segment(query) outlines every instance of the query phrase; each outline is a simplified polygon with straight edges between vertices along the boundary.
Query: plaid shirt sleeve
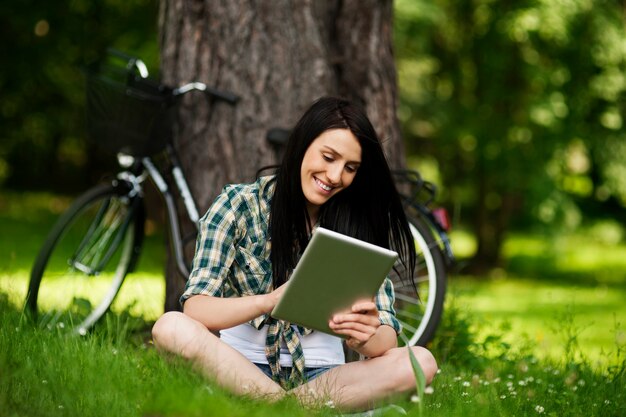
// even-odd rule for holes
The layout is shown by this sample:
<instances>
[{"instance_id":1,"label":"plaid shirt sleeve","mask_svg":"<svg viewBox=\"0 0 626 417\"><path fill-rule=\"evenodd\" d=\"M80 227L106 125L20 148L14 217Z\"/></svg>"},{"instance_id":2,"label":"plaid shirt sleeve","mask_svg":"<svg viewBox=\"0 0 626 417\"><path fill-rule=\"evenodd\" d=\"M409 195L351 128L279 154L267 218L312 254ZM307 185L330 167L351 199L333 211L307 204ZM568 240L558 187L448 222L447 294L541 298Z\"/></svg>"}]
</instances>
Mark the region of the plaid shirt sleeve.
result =
<instances>
[{"instance_id":1,"label":"plaid shirt sleeve","mask_svg":"<svg viewBox=\"0 0 626 417\"><path fill-rule=\"evenodd\" d=\"M196 245L196 250L191 273L186 285L186 289L180 299L181 305L191 296L200 294L221 297L225 286L224 282L227 278L236 253L234 242L236 238L237 228L237 210L233 208L232 201L229 190L225 189L217 198L208 211L200 220L198 237Z\"/></svg>"},{"instance_id":2,"label":"plaid shirt sleeve","mask_svg":"<svg viewBox=\"0 0 626 417\"><path fill-rule=\"evenodd\" d=\"M396 316L395 310L393 306L394 305L395 297L393 285L392 281L388 278L386 278L379 290L375 298L375 302L379 311L379 317L381 324L389 325L399 334L402 329L400 324Z\"/></svg>"}]
</instances>

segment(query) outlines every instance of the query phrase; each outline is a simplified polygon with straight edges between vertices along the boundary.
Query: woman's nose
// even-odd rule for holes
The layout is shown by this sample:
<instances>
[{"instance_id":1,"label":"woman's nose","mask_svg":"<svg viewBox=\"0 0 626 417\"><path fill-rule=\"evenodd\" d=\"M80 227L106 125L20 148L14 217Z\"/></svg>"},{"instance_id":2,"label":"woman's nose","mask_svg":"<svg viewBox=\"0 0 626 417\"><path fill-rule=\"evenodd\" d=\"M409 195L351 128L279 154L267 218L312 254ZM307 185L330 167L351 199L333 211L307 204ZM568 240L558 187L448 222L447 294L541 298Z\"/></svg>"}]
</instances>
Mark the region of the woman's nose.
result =
<instances>
[{"instance_id":1,"label":"woman's nose","mask_svg":"<svg viewBox=\"0 0 626 417\"><path fill-rule=\"evenodd\" d=\"M343 169L341 166L337 165L333 165L327 169L327 176L328 180L333 184L331 185L338 185L341 180L341 176Z\"/></svg>"}]
</instances>

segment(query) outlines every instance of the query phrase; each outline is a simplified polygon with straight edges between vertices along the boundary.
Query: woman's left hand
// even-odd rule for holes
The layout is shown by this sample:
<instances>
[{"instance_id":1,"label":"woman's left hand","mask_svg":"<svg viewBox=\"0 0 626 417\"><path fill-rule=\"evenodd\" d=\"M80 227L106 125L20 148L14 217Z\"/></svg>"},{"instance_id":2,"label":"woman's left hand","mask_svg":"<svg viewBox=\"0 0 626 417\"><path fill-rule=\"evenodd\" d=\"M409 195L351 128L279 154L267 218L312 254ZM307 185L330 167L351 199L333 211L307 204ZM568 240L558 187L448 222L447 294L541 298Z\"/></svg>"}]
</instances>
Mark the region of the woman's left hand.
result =
<instances>
[{"instance_id":1,"label":"woman's left hand","mask_svg":"<svg viewBox=\"0 0 626 417\"><path fill-rule=\"evenodd\" d=\"M347 337L346 343L348 347L357 351L367 343L376 333L381 324L379 318L379 313L375 303L370 300L357 301L348 312L335 314L328 323L331 330L336 333Z\"/></svg>"}]
</instances>

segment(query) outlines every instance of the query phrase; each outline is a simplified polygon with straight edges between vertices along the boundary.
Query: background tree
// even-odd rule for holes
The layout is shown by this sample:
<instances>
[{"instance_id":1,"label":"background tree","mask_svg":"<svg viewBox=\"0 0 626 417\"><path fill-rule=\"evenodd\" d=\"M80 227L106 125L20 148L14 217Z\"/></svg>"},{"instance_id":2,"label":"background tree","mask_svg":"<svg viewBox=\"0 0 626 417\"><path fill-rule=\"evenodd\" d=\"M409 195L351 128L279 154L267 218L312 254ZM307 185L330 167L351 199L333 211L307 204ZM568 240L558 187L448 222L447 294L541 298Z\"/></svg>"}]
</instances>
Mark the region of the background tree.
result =
<instances>
[{"instance_id":1,"label":"background tree","mask_svg":"<svg viewBox=\"0 0 626 417\"><path fill-rule=\"evenodd\" d=\"M588 214L613 216L625 224L626 189L624 185L626 152L623 124L626 92L626 53L623 3L614 1L512 2L495 0L427 1L397 0L398 16L396 31L401 91L401 116L410 153L433 155L448 192L448 202L463 206L463 218L470 225L478 243L472 266L475 273L501 265L501 250L507 231L513 226L537 224L537 220L546 224L574 227L580 223L582 206Z\"/></svg>"},{"instance_id":2,"label":"background tree","mask_svg":"<svg viewBox=\"0 0 626 417\"><path fill-rule=\"evenodd\" d=\"M314 99L329 94L344 96L364 106L379 134L385 139L385 147L392 164L397 166L402 164L404 154L396 112L397 99L395 65L392 51L392 2L375 0L359 1L278 0L269 2L219 1L192 2L180 0L162 0L160 14L161 71L165 82L174 86L197 79L219 89L230 90L242 97L235 107L209 102L200 94L186 97L179 109L175 132L182 163L203 213L226 183L252 181L259 166L277 163L264 137L268 129L275 126L290 127ZM169 267L166 303L166 310L179 308L178 298L184 284Z\"/></svg>"}]
</instances>

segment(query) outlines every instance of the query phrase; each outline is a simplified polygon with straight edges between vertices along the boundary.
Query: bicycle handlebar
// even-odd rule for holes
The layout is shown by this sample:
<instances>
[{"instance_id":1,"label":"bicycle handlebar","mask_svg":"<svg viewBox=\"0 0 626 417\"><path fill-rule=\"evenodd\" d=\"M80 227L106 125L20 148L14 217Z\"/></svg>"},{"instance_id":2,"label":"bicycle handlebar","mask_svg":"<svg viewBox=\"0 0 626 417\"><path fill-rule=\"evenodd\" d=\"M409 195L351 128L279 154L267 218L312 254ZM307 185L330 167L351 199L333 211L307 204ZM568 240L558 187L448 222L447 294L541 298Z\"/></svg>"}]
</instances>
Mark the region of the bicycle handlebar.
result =
<instances>
[{"instance_id":1,"label":"bicycle handlebar","mask_svg":"<svg viewBox=\"0 0 626 417\"><path fill-rule=\"evenodd\" d=\"M132 68L136 68L142 78L148 78L149 74L147 67L144 62L140 59L136 57L131 56L113 48L107 48L107 53L121 59L127 61L127 70L131 70Z\"/></svg>"},{"instance_id":2,"label":"bicycle handlebar","mask_svg":"<svg viewBox=\"0 0 626 417\"><path fill-rule=\"evenodd\" d=\"M172 90L172 96L178 96L183 95L191 91L201 91L205 93L211 97L219 100L227 102L229 104L233 105L237 103L239 99L239 97L233 93L225 91L222 91L209 87L205 84L201 82L191 82L179 87Z\"/></svg>"},{"instance_id":3,"label":"bicycle handlebar","mask_svg":"<svg viewBox=\"0 0 626 417\"><path fill-rule=\"evenodd\" d=\"M150 80L148 80L149 73L146 65L141 59L112 48L107 48L107 54L115 58L125 61L125 67L128 72L130 77L136 70L142 82L149 82L153 83L157 90L167 94L171 94L173 97L180 96L192 91L202 91L210 97L227 103L233 105L237 103L239 98L236 94L226 91L222 91L208 86L204 83L195 81L188 83L176 88L172 88Z\"/></svg>"}]
</instances>

